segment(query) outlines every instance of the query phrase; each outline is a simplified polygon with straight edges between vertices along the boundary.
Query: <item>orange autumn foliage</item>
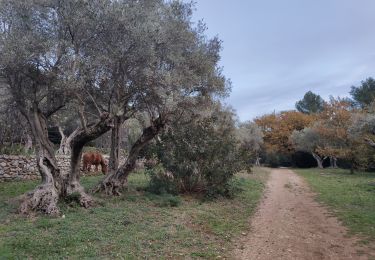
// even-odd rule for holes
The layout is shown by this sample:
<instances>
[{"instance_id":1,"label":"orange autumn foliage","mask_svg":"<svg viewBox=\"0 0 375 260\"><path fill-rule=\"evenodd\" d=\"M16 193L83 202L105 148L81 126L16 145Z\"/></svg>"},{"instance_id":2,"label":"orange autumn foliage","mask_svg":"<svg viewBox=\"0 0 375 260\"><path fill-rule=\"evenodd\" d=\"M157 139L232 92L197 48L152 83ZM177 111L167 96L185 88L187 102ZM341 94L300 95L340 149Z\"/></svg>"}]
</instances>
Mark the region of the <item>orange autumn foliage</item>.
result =
<instances>
[{"instance_id":1,"label":"orange autumn foliage","mask_svg":"<svg viewBox=\"0 0 375 260\"><path fill-rule=\"evenodd\" d=\"M311 115L305 114L295 111L286 111L279 113L269 114L255 119L255 123L262 129L264 136L264 144L267 152L277 152L281 153L286 154L293 152L294 148L290 138L291 135L294 130L301 130L311 125L316 119L316 115Z\"/></svg>"},{"instance_id":2,"label":"orange autumn foliage","mask_svg":"<svg viewBox=\"0 0 375 260\"><path fill-rule=\"evenodd\" d=\"M323 111L319 115L318 119L318 123L314 125L315 130L317 131L323 140L326 140L326 145L318 148L319 153L325 156L350 159L353 155L353 148L352 150L353 143L357 140L353 140L349 134L348 128L350 127L353 113L353 109L348 101L337 99L332 98L329 103L326 103Z\"/></svg>"}]
</instances>

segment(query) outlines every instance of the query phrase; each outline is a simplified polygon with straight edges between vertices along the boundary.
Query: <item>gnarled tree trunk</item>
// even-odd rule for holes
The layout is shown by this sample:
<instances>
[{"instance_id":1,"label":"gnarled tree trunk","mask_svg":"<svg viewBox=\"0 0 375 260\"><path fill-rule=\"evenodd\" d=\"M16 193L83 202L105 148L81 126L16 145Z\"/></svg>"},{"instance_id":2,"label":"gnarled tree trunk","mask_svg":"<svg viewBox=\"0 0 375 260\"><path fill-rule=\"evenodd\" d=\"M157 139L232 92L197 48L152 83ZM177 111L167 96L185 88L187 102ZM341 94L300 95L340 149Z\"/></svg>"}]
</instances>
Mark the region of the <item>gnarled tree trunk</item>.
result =
<instances>
[{"instance_id":1,"label":"gnarled tree trunk","mask_svg":"<svg viewBox=\"0 0 375 260\"><path fill-rule=\"evenodd\" d=\"M320 156L315 153L312 153L312 155L316 161L317 163L317 165L319 169L323 169L323 161Z\"/></svg>"},{"instance_id":2,"label":"gnarled tree trunk","mask_svg":"<svg viewBox=\"0 0 375 260\"><path fill-rule=\"evenodd\" d=\"M127 186L127 179L129 175L135 168L137 159L140 152L154 137L158 135L163 128L166 123L160 118L153 120L151 125L143 130L142 135L138 139L133 145L129 153L127 160L120 167L115 173L111 173L105 177L105 178L96 188L95 192L103 192L109 195L121 195L121 190Z\"/></svg>"},{"instance_id":3,"label":"gnarled tree trunk","mask_svg":"<svg viewBox=\"0 0 375 260\"><path fill-rule=\"evenodd\" d=\"M94 140L110 130L113 126L113 119L106 113L101 115L101 120L93 125L79 129L72 139L71 144L71 171L69 177L67 181L66 190L67 195L77 194L79 198L80 205L86 208L90 207L93 203L93 199L85 192L82 186L79 181L80 177L80 167L82 155L82 152L84 145L93 140Z\"/></svg>"},{"instance_id":4,"label":"gnarled tree trunk","mask_svg":"<svg viewBox=\"0 0 375 260\"><path fill-rule=\"evenodd\" d=\"M59 198L64 196L65 180L65 176L62 175L58 166L54 152L52 143L49 141L46 120L46 118L35 104L25 115L32 131L35 143L37 166L42 178L42 183L33 191L26 194L19 209L21 214L29 214L33 212L41 212L50 215L55 215L59 214L59 209L57 205Z\"/></svg>"}]
</instances>

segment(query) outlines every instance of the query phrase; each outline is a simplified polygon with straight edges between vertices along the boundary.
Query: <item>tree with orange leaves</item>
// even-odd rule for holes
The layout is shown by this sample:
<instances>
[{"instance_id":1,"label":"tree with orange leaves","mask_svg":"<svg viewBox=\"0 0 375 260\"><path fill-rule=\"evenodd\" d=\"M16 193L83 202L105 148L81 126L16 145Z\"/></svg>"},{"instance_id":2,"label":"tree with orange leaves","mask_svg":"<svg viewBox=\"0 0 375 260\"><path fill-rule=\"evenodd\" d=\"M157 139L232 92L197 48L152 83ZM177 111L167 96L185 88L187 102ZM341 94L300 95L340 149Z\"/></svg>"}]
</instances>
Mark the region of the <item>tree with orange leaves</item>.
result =
<instances>
[{"instance_id":1,"label":"tree with orange leaves","mask_svg":"<svg viewBox=\"0 0 375 260\"><path fill-rule=\"evenodd\" d=\"M299 131L311 125L314 121L316 117L315 115L310 115L295 111L284 111L284 112L269 114L255 119L255 123L262 129L264 137L264 142L265 148L268 153L273 153L290 154L295 151L292 141L290 139L291 134L296 130Z\"/></svg>"},{"instance_id":2,"label":"tree with orange leaves","mask_svg":"<svg viewBox=\"0 0 375 260\"><path fill-rule=\"evenodd\" d=\"M338 98L331 98L330 102L326 103L323 111L319 115L318 122L313 127L316 132L321 136L321 145L318 147L317 152L324 156L332 158L340 158L349 161L351 165L351 173L353 173L354 169L358 164L358 148L362 145L361 139L351 133L350 129L353 124L353 115L355 111L354 109L348 101Z\"/></svg>"}]
</instances>

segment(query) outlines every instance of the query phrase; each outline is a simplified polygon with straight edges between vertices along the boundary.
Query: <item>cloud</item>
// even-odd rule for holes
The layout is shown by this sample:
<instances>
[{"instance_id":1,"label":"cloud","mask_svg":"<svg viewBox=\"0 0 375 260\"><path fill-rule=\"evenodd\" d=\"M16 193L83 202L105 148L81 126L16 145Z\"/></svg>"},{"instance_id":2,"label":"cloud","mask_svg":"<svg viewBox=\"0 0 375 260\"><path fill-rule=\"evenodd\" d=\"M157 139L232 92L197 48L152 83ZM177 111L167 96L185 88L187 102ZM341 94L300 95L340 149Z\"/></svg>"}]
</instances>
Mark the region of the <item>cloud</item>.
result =
<instances>
[{"instance_id":1,"label":"cloud","mask_svg":"<svg viewBox=\"0 0 375 260\"><path fill-rule=\"evenodd\" d=\"M226 101L236 109L241 120L247 120L266 113L294 108L295 102L300 99L306 91L311 90L326 98L330 95L339 96L347 96L351 85L357 85L368 76L374 76L375 54L375 34L372 26L375 22L375 16L371 13L375 8L375 1L369 0L356 1L346 0L327 0L304 1L297 0L273 1L262 1L238 0L234 2L197 0L196 20L204 18L208 27L208 35L218 35L224 42L221 64L224 68L224 74L233 81L232 96Z\"/></svg>"}]
</instances>

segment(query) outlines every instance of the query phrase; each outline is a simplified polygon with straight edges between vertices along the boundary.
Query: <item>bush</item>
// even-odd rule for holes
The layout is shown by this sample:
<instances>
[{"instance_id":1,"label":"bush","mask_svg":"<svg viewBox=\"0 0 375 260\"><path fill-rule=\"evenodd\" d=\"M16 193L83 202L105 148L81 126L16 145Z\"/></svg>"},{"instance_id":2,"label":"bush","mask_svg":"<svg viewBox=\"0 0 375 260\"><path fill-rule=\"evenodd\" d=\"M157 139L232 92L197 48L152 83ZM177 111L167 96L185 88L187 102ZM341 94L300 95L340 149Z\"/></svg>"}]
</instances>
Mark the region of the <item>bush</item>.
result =
<instances>
[{"instance_id":1,"label":"bush","mask_svg":"<svg viewBox=\"0 0 375 260\"><path fill-rule=\"evenodd\" d=\"M186 193L202 193L210 197L218 195L228 196L231 194L229 182L235 173L247 167L248 158L246 158L241 150L235 134L235 125L231 114L227 111L215 111L209 118L201 118L193 120L186 124L175 123L161 135L159 140L152 144L144 154L150 158L156 157L163 166L156 167L150 174L151 178L150 189L154 192L160 193L164 192L169 193L173 192Z\"/></svg>"},{"instance_id":2,"label":"bush","mask_svg":"<svg viewBox=\"0 0 375 260\"><path fill-rule=\"evenodd\" d=\"M220 196L222 196L226 198L233 199L240 193L244 191L243 184L244 180L243 178L239 179L235 178L231 178L226 184L216 188L212 189L208 189L205 195L206 200L207 199L214 199Z\"/></svg>"},{"instance_id":3,"label":"bush","mask_svg":"<svg viewBox=\"0 0 375 260\"><path fill-rule=\"evenodd\" d=\"M150 179L149 186L147 187L147 191L148 191L155 194L177 194L177 188L173 175L167 172L161 164L157 164L157 165L151 168L147 168L146 170L146 174L150 175Z\"/></svg>"}]
</instances>

